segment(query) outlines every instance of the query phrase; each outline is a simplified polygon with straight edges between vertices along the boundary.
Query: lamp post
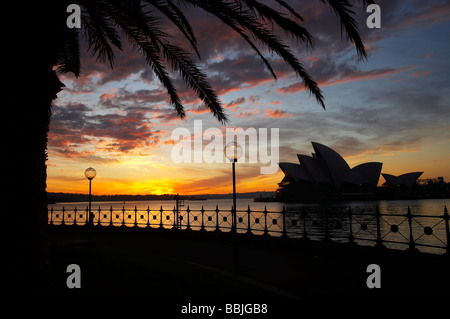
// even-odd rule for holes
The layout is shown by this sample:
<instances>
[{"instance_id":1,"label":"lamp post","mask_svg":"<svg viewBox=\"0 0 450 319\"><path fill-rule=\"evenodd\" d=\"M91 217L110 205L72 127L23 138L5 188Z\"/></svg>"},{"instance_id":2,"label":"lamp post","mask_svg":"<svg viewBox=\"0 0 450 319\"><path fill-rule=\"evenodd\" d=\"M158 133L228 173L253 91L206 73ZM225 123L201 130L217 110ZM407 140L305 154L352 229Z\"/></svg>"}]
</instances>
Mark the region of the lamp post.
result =
<instances>
[{"instance_id":1,"label":"lamp post","mask_svg":"<svg viewBox=\"0 0 450 319\"><path fill-rule=\"evenodd\" d=\"M237 225L236 220L236 193L235 170L235 164L242 154L242 149L238 142L231 142L226 145L224 150L225 154L225 155L232 163L232 168L233 190L233 200L232 223L232 232L236 232Z\"/></svg>"},{"instance_id":2,"label":"lamp post","mask_svg":"<svg viewBox=\"0 0 450 319\"><path fill-rule=\"evenodd\" d=\"M85 170L85 176L89 181L89 205L88 210L89 208L88 219L88 225L90 231L93 222L93 218L91 210L91 184L92 180L96 175L96 171L94 168L90 167ZM91 233L89 230L89 240L91 236Z\"/></svg>"},{"instance_id":3,"label":"lamp post","mask_svg":"<svg viewBox=\"0 0 450 319\"><path fill-rule=\"evenodd\" d=\"M230 142L224 147L225 156L231 161L232 165L233 190L233 198L232 221L232 228L231 230L233 238L233 259L234 271L237 275L239 272L239 251L237 233L237 220L236 194L235 169L235 164L242 154L242 149L238 142Z\"/></svg>"}]
</instances>

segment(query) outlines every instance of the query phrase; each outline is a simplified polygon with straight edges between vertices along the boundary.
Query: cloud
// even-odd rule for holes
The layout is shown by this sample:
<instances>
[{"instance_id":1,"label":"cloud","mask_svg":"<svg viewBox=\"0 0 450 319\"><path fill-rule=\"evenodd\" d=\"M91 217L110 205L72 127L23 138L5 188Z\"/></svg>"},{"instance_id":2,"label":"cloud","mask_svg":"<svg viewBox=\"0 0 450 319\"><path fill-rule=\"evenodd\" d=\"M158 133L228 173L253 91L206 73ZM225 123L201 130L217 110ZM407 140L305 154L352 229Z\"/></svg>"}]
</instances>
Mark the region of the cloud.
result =
<instances>
[{"instance_id":1,"label":"cloud","mask_svg":"<svg viewBox=\"0 0 450 319\"><path fill-rule=\"evenodd\" d=\"M246 98L244 97L240 97L235 100L233 100L224 106L226 107L224 108L232 108L244 103L246 100Z\"/></svg>"},{"instance_id":2,"label":"cloud","mask_svg":"<svg viewBox=\"0 0 450 319\"><path fill-rule=\"evenodd\" d=\"M205 69L210 76L212 85L220 96L241 89L249 89L274 80L270 73L265 68L261 61L253 54L242 54L238 59L230 58L226 58L220 61L212 61L205 66Z\"/></svg>"},{"instance_id":3,"label":"cloud","mask_svg":"<svg viewBox=\"0 0 450 319\"><path fill-rule=\"evenodd\" d=\"M416 78L428 75L432 73L432 70L424 70L426 71L418 72L413 72L411 75Z\"/></svg>"},{"instance_id":4,"label":"cloud","mask_svg":"<svg viewBox=\"0 0 450 319\"><path fill-rule=\"evenodd\" d=\"M168 98L167 94L164 90L160 89L140 89L133 91L131 91L125 88L121 88L114 93L104 93L100 96L99 103L101 105L111 107L122 108L131 106L135 107L148 108L155 104L168 102Z\"/></svg>"},{"instance_id":5,"label":"cloud","mask_svg":"<svg viewBox=\"0 0 450 319\"><path fill-rule=\"evenodd\" d=\"M292 114L287 114L287 112L285 111L280 110L280 108L276 108L275 110L271 110L270 108L266 108L265 111L265 115L264 113L263 117L270 118L278 118L291 117L294 115Z\"/></svg>"},{"instance_id":6,"label":"cloud","mask_svg":"<svg viewBox=\"0 0 450 319\"><path fill-rule=\"evenodd\" d=\"M256 116L258 113L259 115L259 111L258 109L254 109L246 112L241 112L237 114L233 114L232 117L249 118Z\"/></svg>"},{"instance_id":7,"label":"cloud","mask_svg":"<svg viewBox=\"0 0 450 319\"><path fill-rule=\"evenodd\" d=\"M140 146L154 146L159 142L161 132L153 129L154 125L146 115L147 113L138 109L130 109L125 113L121 114L113 113L103 114L97 113L93 113L91 109L81 104L68 104L64 106L60 105L55 108L55 113L52 118L49 135L49 149L56 154L67 158L92 156L94 151L91 147L95 146L95 152L115 152L126 153Z\"/></svg>"},{"instance_id":8,"label":"cloud","mask_svg":"<svg viewBox=\"0 0 450 319\"><path fill-rule=\"evenodd\" d=\"M204 104L198 105L187 110L185 111L190 113L197 114L208 113L210 111L208 107L207 107Z\"/></svg>"},{"instance_id":9,"label":"cloud","mask_svg":"<svg viewBox=\"0 0 450 319\"><path fill-rule=\"evenodd\" d=\"M440 4L432 3L426 3L428 2L421 3L416 7L414 6L410 7L407 14L403 13L400 17L402 18L400 24L399 22L397 26L399 29L408 27L415 26L429 27L441 22L450 20L450 6L447 0L446 2Z\"/></svg>"},{"instance_id":10,"label":"cloud","mask_svg":"<svg viewBox=\"0 0 450 319\"><path fill-rule=\"evenodd\" d=\"M388 78L396 74L412 70L416 68L416 66L409 66L398 68L385 67L371 70L361 70L347 62L338 63L334 61L329 57L327 58L322 58L317 60L310 69L310 74L317 74L316 80L321 88L322 87L356 81L365 81ZM291 94L305 90L304 83L297 81L289 85L278 88L277 91L283 94Z\"/></svg>"}]
</instances>

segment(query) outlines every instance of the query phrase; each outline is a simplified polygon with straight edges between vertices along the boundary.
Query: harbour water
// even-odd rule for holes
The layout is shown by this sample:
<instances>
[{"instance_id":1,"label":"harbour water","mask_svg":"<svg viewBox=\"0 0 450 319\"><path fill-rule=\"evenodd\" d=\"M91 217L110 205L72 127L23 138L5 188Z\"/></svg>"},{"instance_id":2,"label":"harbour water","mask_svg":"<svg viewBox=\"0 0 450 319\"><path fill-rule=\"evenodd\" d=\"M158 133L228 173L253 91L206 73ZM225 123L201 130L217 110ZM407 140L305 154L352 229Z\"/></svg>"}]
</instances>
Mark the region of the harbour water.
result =
<instances>
[{"instance_id":1,"label":"harbour water","mask_svg":"<svg viewBox=\"0 0 450 319\"><path fill-rule=\"evenodd\" d=\"M387 214L406 214L408 206L414 215L442 215L445 206L450 207L450 199L432 199L410 200L392 200L370 201L362 201L340 202L323 204L315 203L292 203L270 202L254 202L252 198L245 198L241 199L237 199L237 210L247 210L249 206L252 211L261 211L265 210L275 212L280 212L284 206L287 211L298 211L302 208L339 207L352 207L353 209L365 211L374 211L377 205L381 212ZM153 200L151 201L132 201L122 202L118 201L98 202L92 202L92 210L98 210L99 206L103 211L108 209L119 210L125 208L125 210L132 210L136 208L139 210L159 210L162 206L163 210L172 210L176 205L175 200ZM217 207L221 210L231 209L233 203L232 199L210 199L206 200L184 200L183 210L188 207L192 210L199 210L203 207L206 210L213 210ZM48 204L48 209L60 210L64 207L67 210L71 210L75 207L80 210L84 210L88 206L88 202L69 202L65 203Z\"/></svg>"}]
</instances>

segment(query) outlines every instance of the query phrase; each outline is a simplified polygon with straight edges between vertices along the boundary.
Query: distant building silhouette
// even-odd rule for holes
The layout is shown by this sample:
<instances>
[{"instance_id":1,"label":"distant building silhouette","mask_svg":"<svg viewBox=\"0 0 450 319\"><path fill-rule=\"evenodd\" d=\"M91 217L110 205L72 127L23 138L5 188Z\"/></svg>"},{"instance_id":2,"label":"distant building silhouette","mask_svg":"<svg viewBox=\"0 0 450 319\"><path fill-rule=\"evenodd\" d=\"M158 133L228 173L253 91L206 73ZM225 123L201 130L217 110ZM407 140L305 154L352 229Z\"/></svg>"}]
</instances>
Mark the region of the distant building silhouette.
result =
<instances>
[{"instance_id":1,"label":"distant building silhouette","mask_svg":"<svg viewBox=\"0 0 450 319\"><path fill-rule=\"evenodd\" d=\"M414 173L409 173L398 176L396 176L388 174L382 173L383 176L386 181L385 185L390 186L402 186L411 187L415 185L418 179L423 173L424 172L412 172Z\"/></svg>"},{"instance_id":2,"label":"distant building silhouette","mask_svg":"<svg viewBox=\"0 0 450 319\"><path fill-rule=\"evenodd\" d=\"M383 164L380 162L370 162L361 164L351 168L341 155L332 149L319 143L312 142L314 152L311 156L300 154L297 155L300 164L283 162L279 163L280 168L285 174L283 180L278 183L279 187L276 193L276 198L288 201L305 200L330 199L370 198L379 195L377 188ZM415 185L422 172L415 172L396 176L388 174L382 174L386 181L386 185L410 188Z\"/></svg>"}]
</instances>

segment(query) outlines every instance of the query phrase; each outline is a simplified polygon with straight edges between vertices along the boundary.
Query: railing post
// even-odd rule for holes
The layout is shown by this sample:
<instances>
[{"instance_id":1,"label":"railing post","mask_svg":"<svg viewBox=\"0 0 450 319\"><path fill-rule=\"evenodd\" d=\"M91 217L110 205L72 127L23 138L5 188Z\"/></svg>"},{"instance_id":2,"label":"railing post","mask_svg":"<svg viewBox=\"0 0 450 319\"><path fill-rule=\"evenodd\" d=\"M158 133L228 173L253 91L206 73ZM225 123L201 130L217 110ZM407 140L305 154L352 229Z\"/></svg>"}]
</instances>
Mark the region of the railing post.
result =
<instances>
[{"instance_id":1,"label":"railing post","mask_svg":"<svg viewBox=\"0 0 450 319\"><path fill-rule=\"evenodd\" d=\"M138 223L137 220L138 222L137 213L137 207L135 204L134 212L135 218L134 227L136 228L138 227Z\"/></svg>"},{"instance_id":2,"label":"railing post","mask_svg":"<svg viewBox=\"0 0 450 319\"><path fill-rule=\"evenodd\" d=\"M174 205L173 212L173 225L172 229L177 229L177 223L176 212L176 208Z\"/></svg>"},{"instance_id":3,"label":"railing post","mask_svg":"<svg viewBox=\"0 0 450 319\"><path fill-rule=\"evenodd\" d=\"M377 233L376 246L380 248L382 247L382 239L381 235L380 222L381 214L380 214L378 205L376 205L376 210L375 214L376 220Z\"/></svg>"},{"instance_id":4,"label":"railing post","mask_svg":"<svg viewBox=\"0 0 450 319\"><path fill-rule=\"evenodd\" d=\"M264 214L265 223L264 230L264 235L266 236L268 235L267 220L267 213L268 213L265 205Z\"/></svg>"},{"instance_id":5,"label":"railing post","mask_svg":"<svg viewBox=\"0 0 450 319\"><path fill-rule=\"evenodd\" d=\"M61 225L64 226L65 225L64 218L65 209L63 205L62 210L62 220Z\"/></svg>"},{"instance_id":6,"label":"railing post","mask_svg":"<svg viewBox=\"0 0 450 319\"><path fill-rule=\"evenodd\" d=\"M407 212L407 217L409 225L409 234L410 232L409 241L409 248L410 250L414 250L415 249L415 245L413 237L412 224L412 216L411 211L409 206L408 205Z\"/></svg>"},{"instance_id":7,"label":"railing post","mask_svg":"<svg viewBox=\"0 0 450 319\"><path fill-rule=\"evenodd\" d=\"M72 225L76 226L77 225L76 221L77 215L77 209L75 205L74 210L74 224Z\"/></svg>"},{"instance_id":8,"label":"railing post","mask_svg":"<svg viewBox=\"0 0 450 319\"><path fill-rule=\"evenodd\" d=\"M352 211L350 206L348 207L349 223L349 240L350 244L353 244L354 242L353 230L352 223Z\"/></svg>"},{"instance_id":9,"label":"railing post","mask_svg":"<svg viewBox=\"0 0 450 319\"><path fill-rule=\"evenodd\" d=\"M201 213L201 229L199 230L204 231L205 231L204 222L204 208L202 204Z\"/></svg>"},{"instance_id":10,"label":"railing post","mask_svg":"<svg viewBox=\"0 0 450 319\"><path fill-rule=\"evenodd\" d=\"M280 237L284 238L288 238L286 226L286 215L285 206L283 205L282 215L283 221L283 227L282 236Z\"/></svg>"},{"instance_id":11,"label":"railing post","mask_svg":"<svg viewBox=\"0 0 450 319\"><path fill-rule=\"evenodd\" d=\"M122 212L122 216L123 214L122 219L122 227L125 227L125 208L123 205Z\"/></svg>"},{"instance_id":12,"label":"railing post","mask_svg":"<svg viewBox=\"0 0 450 319\"><path fill-rule=\"evenodd\" d=\"M231 209L231 233L235 233L236 231L236 222L235 218L236 214L234 206L232 206Z\"/></svg>"},{"instance_id":13,"label":"railing post","mask_svg":"<svg viewBox=\"0 0 450 319\"><path fill-rule=\"evenodd\" d=\"M216 211L215 209L216 215L216 225L215 232L221 232L219 224L219 212L218 205L216 205Z\"/></svg>"},{"instance_id":14,"label":"railing post","mask_svg":"<svg viewBox=\"0 0 450 319\"><path fill-rule=\"evenodd\" d=\"M101 208L99 205L98 212L98 221L97 225L100 226L101 226Z\"/></svg>"},{"instance_id":15,"label":"railing post","mask_svg":"<svg viewBox=\"0 0 450 319\"><path fill-rule=\"evenodd\" d=\"M450 237L449 220L450 218L448 212L446 205L445 205L444 209L444 213L443 217L445 224L446 234L447 242L446 253L449 258L450 256Z\"/></svg>"},{"instance_id":16,"label":"railing post","mask_svg":"<svg viewBox=\"0 0 450 319\"><path fill-rule=\"evenodd\" d=\"M190 223L190 213L189 204L186 211L187 213L187 226L186 230L191 230Z\"/></svg>"},{"instance_id":17,"label":"railing post","mask_svg":"<svg viewBox=\"0 0 450 319\"><path fill-rule=\"evenodd\" d=\"M111 204L110 209L110 225L108 226L112 227L114 226L113 223L113 209Z\"/></svg>"},{"instance_id":18,"label":"railing post","mask_svg":"<svg viewBox=\"0 0 450 319\"><path fill-rule=\"evenodd\" d=\"M176 206L174 208L174 219L176 219L176 226L179 230L180 229L179 212L179 196L178 192L175 196L176 202ZM175 212L176 209L176 214Z\"/></svg>"},{"instance_id":19,"label":"railing post","mask_svg":"<svg viewBox=\"0 0 450 319\"><path fill-rule=\"evenodd\" d=\"M147 228L150 228L150 210L148 205L147 210Z\"/></svg>"},{"instance_id":20,"label":"railing post","mask_svg":"<svg viewBox=\"0 0 450 319\"><path fill-rule=\"evenodd\" d=\"M51 207L50 212L50 225L53 225L53 207ZM48 207L47 210L48 212Z\"/></svg>"},{"instance_id":21,"label":"railing post","mask_svg":"<svg viewBox=\"0 0 450 319\"><path fill-rule=\"evenodd\" d=\"M248 225L247 226L247 230L246 234L251 235L252 235L251 228L251 221L250 223L251 217L251 212L250 207L248 204L247 215L247 221Z\"/></svg>"},{"instance_id":22,"label":"railing post","mask_svg":"<svg viewBox=\"0 0 450 319\"><path fill-rule=\"evenodd\" d=\"M163 225L163 209L161 204L160 209L160 227L158 228L162 229L164 228Z\"/></svg>"}]
</instances>

